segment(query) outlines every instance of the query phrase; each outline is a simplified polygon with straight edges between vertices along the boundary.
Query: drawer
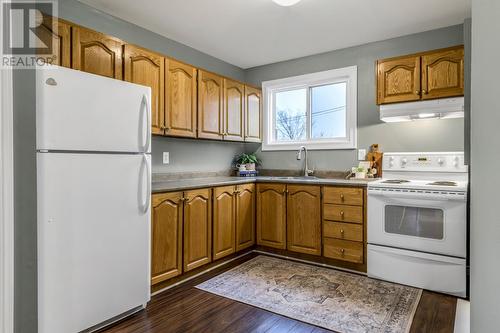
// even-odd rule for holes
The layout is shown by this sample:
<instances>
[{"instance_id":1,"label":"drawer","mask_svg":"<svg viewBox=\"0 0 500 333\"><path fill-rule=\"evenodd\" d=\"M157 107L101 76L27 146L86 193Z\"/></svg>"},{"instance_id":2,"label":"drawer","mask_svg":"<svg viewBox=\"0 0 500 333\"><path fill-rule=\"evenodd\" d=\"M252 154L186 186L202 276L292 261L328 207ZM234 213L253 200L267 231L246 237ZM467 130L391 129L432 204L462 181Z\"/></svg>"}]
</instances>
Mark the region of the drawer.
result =
<instances>
[{"instance_id":1,"label":"drawer","mask_svg":"<svg viewBox=\"0 0 500 333\"><path fill-rule=\"evenodd\" d=\"M324 238L324 250L323 252L324 256L329 258L357 263L363 263L363 243L336 239L330 238Z\"/></svg>"},{"instance_id":2,"label":"drawer","mask_svg":"<svg viewBox=\"0 0 500 333\"><path fill-rule=\"evenodd\" d=\"M362 206L363 204L363 188L343 187L324 187L323 198L323 202L325 203L340 204Z\"/></svg>"},{"instance_id":3,"label":"drawer","mask_svg":"<svg viewBox=\"0 0 500 333\"><path fill-rule=\"evenodd\" d=\"M344 223L327 221L323 221L323 229L324 227L323 233L324 237L328 237L347 240L361 242L363 241L363 226L358 224Z\"/></svg>"},{"instance_id":4,"label":"drawer","mask_svg":"<svg viewBox=\"0 0 500 333\"><path fill-rule=\"evenodd\" d=\"M359 206L336 205L332 204L323 204L323 213L324 219L334 221L344 222L359 223L363 223L363 207Z\"/></svg>"}]
</instances>

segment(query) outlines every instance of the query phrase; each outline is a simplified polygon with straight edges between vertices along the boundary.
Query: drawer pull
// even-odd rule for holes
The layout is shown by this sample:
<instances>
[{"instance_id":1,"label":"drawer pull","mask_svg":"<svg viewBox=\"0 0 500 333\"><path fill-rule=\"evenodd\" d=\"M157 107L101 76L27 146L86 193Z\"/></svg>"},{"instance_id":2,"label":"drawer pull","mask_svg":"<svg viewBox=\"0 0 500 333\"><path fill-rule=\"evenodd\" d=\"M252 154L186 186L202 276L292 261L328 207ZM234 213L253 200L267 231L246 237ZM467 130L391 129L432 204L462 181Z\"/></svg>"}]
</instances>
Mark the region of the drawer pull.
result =
<instances>
[{"instance_id":1,"label":"drawer pull","mask_svg":"<svg viewBox=\"0 0 500 333\"><path fill-rule=\"evenodd\" d=\"M343 256L345 252L345 249L340 249L340 251L342 254Z\"/></svg>"},{"instance_id":2,"label":"drawer pull","mask_svg":"<svg viewBox=\"0 0 500 333\"><path fill-rule=\"evenodd\" d=\"M344 230L342 229L341 228L340 232L342 235L343 237L344 233Z\"/></svg>"},{"instance_id":3,"label":"drawer pull","mask_svg":"<svg viewBox=\"0 0 500 333\"><path fill-rule=\"evenodd\" d=\"M344 194L340 194L340 197L341 201L344 201Z\"/></svg>"},{"instance_id":4,"label":"drawer pull","mask_svg":"<svg viewBox=\"0 0 500 333\"><path fill-rule=\"evenodd\" d=\"M340 211L340 214L343 218L344 216L344 211Z\"/></svg>"}]
</instances>

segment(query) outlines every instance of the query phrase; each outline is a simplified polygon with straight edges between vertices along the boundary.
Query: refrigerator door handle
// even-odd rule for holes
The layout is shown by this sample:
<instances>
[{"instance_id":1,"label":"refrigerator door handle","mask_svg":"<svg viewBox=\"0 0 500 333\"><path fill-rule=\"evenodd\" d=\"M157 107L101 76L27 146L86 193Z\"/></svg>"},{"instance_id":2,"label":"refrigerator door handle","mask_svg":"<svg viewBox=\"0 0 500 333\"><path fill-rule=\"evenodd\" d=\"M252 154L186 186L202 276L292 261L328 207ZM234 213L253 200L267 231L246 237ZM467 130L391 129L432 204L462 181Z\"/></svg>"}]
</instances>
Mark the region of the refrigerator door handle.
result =
<instances>
[{"instance_id":1,"label":"refrigerator door handle","mask_svg":"<svg viewBox=\"0 0 500 333\"><path fill-rule=\"evenodd\" d=\"M148 161L147 154L143 154L143 163L146 167L146 183L147 187L146 192L146 198L144 203L142 200L142 196L143 190L142 181L144 180L144 176L142 172L140 172L140 177L141 179L139 193L140 193L139 198L141 211L145 214L148 212L150 204L151 196L151 169Z\"/></svg>"},{"instance_id":2,"label":"refrigerator door handle","mask_svg":"<svg viewBox=\"0 0 500 333\"><path fill-rule=\"evenodd\" d=\"M146 113L146 140L144 148L144 153L148 153L150 146L152 133L151 132L150 111L150 105L148 99L146 95L143 95L143 97L141 105L141 109L144 109Z\"/></svg>"}]
</instances>

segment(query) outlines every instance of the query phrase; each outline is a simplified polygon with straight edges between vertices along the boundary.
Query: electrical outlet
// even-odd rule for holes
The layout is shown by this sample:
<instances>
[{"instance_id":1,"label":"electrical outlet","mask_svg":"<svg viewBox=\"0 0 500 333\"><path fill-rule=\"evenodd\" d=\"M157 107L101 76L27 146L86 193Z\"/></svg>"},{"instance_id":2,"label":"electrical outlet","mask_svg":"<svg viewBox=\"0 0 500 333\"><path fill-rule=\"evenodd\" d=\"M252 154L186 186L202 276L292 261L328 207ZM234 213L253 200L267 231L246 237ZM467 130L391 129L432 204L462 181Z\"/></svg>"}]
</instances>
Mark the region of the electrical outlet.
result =
<instances>
[{"instance_id":1,"label":"electrical outlet","mask_svg":"<svg viewBox=\"0 0 500 333\"><path fill-rule=\"evenodd\" d=\"M366 159L366 149L358 149L358 160L361 161L365 161Z\"/></svg>"},{"instance_id":2,"label":"electrical outlet","mask_svg":"<svg viewBox=\"0 0 500 333\"><path fill-rule=\"evenodd\" d=\"M169 152L163 152L163 164L169 164Z\"/></svg>"}]
</instances>

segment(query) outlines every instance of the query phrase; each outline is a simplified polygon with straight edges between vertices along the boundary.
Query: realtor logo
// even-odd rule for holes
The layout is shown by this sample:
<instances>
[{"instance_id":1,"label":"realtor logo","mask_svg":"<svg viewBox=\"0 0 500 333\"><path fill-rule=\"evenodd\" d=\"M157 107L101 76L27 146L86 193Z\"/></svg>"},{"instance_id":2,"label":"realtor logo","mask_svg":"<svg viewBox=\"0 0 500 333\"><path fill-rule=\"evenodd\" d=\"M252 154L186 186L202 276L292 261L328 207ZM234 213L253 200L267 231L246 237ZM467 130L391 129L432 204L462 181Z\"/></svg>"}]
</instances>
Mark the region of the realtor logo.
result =
<instances>
[{"instance_id":1,"label":"realtor logo","mask_svg":"<svg viewBox=\"0 0 500 333\"><path fill-rule=\"evenodd\" d=\"M55 15L56 2L52 1L26 0L24 1L2 1L2 22L1 26L2 32L2 52L1 67L7 67L26 68L36 65L50 64L54 61L53 50L53 46L58 44L53 41L57 36L57 24L52 24L52 19Z\"/></svg>"}]
</instances>

